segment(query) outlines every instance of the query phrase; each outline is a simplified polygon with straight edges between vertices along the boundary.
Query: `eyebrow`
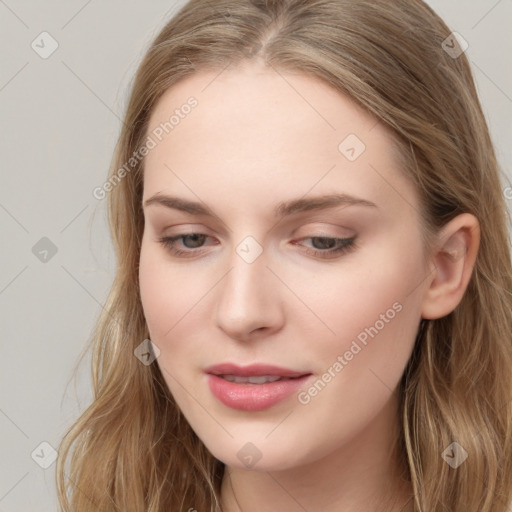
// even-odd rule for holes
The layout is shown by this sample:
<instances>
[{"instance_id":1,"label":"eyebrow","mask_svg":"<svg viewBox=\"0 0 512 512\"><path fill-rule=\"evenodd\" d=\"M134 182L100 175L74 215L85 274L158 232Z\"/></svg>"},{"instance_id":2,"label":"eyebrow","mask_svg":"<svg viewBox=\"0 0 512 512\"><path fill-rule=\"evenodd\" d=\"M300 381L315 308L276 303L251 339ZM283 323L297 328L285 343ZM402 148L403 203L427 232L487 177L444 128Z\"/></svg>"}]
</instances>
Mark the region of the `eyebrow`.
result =
<instances>
[{"instance_id":1,"label":"eyebrow","mask_svg":"<svg viewBox=\"0 0 512 512\"><path fill-rule=\"evenodd\" d=\"M368 200L345 194L328 194L307 198L302 198L281 202L274 208L273 213L276 218L281 218L302 212L332 208L339 206L361 206L379 209L376 204ZM178 197L165 195L157 193L144 202L144 208L153 205L158 205L177 210L193 215L199 215L217 217L211 208L203 203L183 199Z\"/></svg>"}]
</instances>

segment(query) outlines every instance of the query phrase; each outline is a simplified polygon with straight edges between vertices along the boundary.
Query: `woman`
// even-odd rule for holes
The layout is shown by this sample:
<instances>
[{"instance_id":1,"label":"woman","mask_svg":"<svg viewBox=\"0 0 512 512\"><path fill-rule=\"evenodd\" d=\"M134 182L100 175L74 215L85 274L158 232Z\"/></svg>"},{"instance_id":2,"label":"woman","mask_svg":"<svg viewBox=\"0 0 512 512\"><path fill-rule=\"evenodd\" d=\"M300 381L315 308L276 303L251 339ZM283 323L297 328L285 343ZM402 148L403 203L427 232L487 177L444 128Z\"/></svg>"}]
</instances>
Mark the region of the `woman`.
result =
<instances>
[{"instance_id":1,"label":"woman","mask_svg":"<svg viewBox=\"0 0 512 512\"><path fill-rule=\"evenodd\" d=\"M150 47L137 72L109 179L97 196L108 193L111 229L118 258L117 275L94 336L94 400L63 440L58 461L58 484L63 511L342 511L505 512L512 497L512 349L511 266L506 213L497 162L462 43L423 1L263 0L191 0L166 25Z\"/></svg>"}]
</instances>

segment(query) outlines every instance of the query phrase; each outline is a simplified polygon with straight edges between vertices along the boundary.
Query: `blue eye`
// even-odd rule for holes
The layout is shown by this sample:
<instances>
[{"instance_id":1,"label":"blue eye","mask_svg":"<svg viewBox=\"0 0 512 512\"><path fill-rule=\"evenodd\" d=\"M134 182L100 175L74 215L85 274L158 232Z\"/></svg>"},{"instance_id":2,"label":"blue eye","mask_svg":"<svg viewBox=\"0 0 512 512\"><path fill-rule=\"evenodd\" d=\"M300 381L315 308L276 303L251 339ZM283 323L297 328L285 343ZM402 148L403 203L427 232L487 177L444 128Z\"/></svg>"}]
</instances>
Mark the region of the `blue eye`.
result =
<instances>
[{"instance_id":1,"label":"blue eye","mask_svg":"<svg viewBox=\"0 0 512 512\"><path fill-rule=\"evenodd\" d=\"M204 240L210 236L200 233L189 233L170 237L163 237L158 239L158 242L162 244L171 254L177 257L192 257L202 252ZM319 236L307 237L300 240L306 240L317 241L314 245L321 248L316 248L306 247L306 253L321 258L333 258L355 249L356 247L355 241L357 237L345 238L338 238ZM175 246L179 240L186 247L186 251ZM300 245L295 242L294 245Z\"/></svg>"},{"instance_id":2,"label":"blue eye","mask_svg":"<svg viewBox=\"0 0 512 512\"><path fill-rule=\"evenodd\" d=\"M204 241L204 239L209 237L207 235L199 233L189 233L170 237L163 237L159 239L159 242L170 251L172 255L179 256L186 256L184 257L192 256L198 252L193 249L200 248L200 243ZM184 243L185 240L192 240L190 245L193 247L186 247L190 250L185 250L175 247L176 242L181 239Z\"/></svg>"},{"instance_id":3,"label":"blue eye","mask_svg":"<svg viewBox=\"0 0 512 512\"><path fill-rule=\"evenodd\" d=\"M314 245L322 247L320 249L307 247L306 253L323 258L332 258L343 254L355 249L356 247L355 241L357 237L345 238L335 238L319 236L309 237L302 239L303 240L320 241Z\"/></svg>"}]
</instances>

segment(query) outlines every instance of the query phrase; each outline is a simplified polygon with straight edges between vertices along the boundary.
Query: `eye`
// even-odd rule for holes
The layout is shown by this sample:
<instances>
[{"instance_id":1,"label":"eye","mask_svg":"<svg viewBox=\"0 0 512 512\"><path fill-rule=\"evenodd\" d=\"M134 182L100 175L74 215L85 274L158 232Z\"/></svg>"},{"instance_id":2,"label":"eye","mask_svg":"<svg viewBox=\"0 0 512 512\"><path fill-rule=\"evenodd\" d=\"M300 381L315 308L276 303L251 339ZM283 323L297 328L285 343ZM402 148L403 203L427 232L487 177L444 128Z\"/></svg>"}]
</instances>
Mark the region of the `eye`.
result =
<instances>
[{"instance_id":1,"label":"eye","mask_svg":"<svg viewBox=\"0 0 512 512\"><path fill-rule=\"evenodd\" d=\"M198 251L193 249L200 248L205 239L210 237L207 235L199 233L187 233L170 237L161 237L158 241L175 256L186 256L184 257L192 256L198 253ZM181 239L188 251L176 247L176 242Z\"/></svg>"},{"instance_id":2,"label":"eye","mask_svg":"<svg viewBox=\"0 0 512 512\"><path fill-rule=\"evenodd\" d=\"M355 249L356 247L355 241L357 237L345 238L338 238L319 236L315 236L311 237L307 237L300 240L307 240L316 241L312 245L318 247L316 248L307 247L307 253L321 258L334 258Z\"/></svg>"},{"instance_id":3,"label":"eye","mask_svg":"<svg viewBox=\"0 0 512 512\"><path fill-rule=\"evenodd\" d=\"M306 253L323 259L334 258L357 248L355 243L356 237L346 238L339 238L319 236L301 238L301 240L312 240L315 247L308 247L294 242L294 245L300 245L306 249ZM157 240L173 255L179 257L192 257L202 252L201 250L206 239L211 238L208 235L200 233L187 233L181 235L162 237ZM186 248L185 250L175 245L179 241Z\"/></svg>"}]
</instances>

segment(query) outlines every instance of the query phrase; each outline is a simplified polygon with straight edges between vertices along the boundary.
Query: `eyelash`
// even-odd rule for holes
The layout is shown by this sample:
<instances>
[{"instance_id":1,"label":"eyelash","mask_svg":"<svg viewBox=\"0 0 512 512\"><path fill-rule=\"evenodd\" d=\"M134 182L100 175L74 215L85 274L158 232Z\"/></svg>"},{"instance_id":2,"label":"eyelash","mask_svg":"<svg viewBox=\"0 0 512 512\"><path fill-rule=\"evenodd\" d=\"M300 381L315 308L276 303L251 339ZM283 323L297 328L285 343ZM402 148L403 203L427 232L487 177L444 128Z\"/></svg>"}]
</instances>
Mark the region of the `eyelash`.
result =
<instances>
[{"instance_id":1,"label":"eyelash","mask_svg":"<svg viewBox=\"0 0 512 512\"><path fill-rule=\"evenodd\" d=\"M313 256L328 259L336 256L345 254L357 248L355 241L357 237L347 238L341 238L318 236L314 236L310 237L306 237L303 239L322 239L332 241L339 243L338 248L323 250L307 248L306 253ZM201 233L186 233L180 235L169 237L162 237L158 239L158 242L162 244L170 253L177 257L191 257L200 252L201 247L197 250L192 249L188 250L177 249L174 244L177 240L182 239L188 236L199 235L204 235Z\"/></svg>"}]
</instances>

